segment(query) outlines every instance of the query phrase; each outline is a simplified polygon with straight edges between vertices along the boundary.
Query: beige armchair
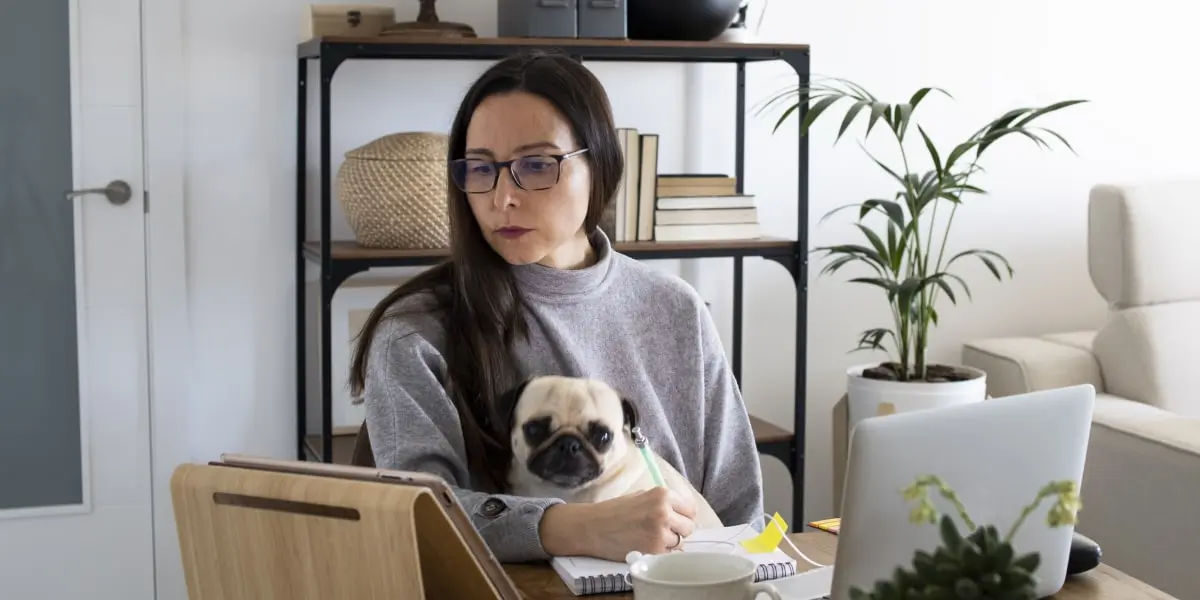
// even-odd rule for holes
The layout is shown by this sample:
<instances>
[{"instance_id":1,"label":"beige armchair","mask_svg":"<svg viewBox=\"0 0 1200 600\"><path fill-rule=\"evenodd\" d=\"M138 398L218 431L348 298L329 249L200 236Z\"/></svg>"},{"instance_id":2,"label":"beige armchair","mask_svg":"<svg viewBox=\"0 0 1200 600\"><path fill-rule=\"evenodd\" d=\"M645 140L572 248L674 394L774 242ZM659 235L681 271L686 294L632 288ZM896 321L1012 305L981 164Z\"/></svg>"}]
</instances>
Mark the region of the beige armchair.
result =
<instances>
[{"instance_id":1,"label":"beige armchair","mask_svg":"<svg viewBox=\"0 0 1200 600\"><path fill-rule=\"evenodd\" d=\"M1092 383L1098 394L1082 492L1083 505L1078 530L1101 544L1106 562L1180 598L1200 598L1200 426L1200 253L1200 181L1097 186L1091 191L1088 215L1089 269L1094 286L1112 307L1107 322L1097 331L976 340L963 346L963 363L987 371L989 394L992 398L1080 383Z\"/></svg>"}]
</instances>

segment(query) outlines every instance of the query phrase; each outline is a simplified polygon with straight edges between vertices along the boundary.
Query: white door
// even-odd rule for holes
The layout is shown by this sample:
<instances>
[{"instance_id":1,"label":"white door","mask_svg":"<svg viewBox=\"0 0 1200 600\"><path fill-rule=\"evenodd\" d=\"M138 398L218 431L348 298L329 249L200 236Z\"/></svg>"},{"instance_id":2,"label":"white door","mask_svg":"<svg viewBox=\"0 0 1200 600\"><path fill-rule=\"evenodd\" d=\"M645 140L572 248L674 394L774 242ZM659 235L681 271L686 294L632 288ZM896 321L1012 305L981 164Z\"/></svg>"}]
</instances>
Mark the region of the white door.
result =
<instances>
[{"instance_id":1,"label":"white door","mask_svg":"<svg viewBox=\"0 0 1200 600\"><path fill-rule=\"evenodd\" d=\"M0 596L7 600L141 600L155 597L147 357L140 0L7 0L0 5ZM132 191L126 203L112 203L100 192L67 197L72 190L104 187L112 181L127 182Z\"/></svg>"}]
</instances>

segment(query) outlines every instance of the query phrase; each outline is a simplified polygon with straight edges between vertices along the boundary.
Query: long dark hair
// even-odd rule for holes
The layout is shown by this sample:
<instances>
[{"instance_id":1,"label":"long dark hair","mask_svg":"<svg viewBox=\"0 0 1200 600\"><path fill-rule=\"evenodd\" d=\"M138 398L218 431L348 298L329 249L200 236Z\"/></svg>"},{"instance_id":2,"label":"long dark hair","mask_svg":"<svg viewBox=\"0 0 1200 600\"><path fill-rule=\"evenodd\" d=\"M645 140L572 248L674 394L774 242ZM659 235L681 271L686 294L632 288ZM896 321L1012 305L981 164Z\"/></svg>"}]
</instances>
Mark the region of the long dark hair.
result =
<instances>
[{"instance_id":1,"label":"long dark hair","mask_svg":"<svg viewBox=\"0 0 1200 600\"><path fill-rule=\"evenodd\" d=\"M515 342L527 336L522 300L509 264L488 245L463 193L454 184L447 169L448 213L451 240L450 259L417 275L390 293L372 310L359 335L351 364L350 385L352 394L360 396L365 384L368 352L380 321L397 314L389 309L404 297L420 292L431 292L436 300L436 311L446 334L447 391L459 414L472 477L479 477L495 491L508 490L507 473L512 456L509 440L511 426L499 412L495 401L518 383L519 376L511 354ZM589 205L583 225L587 233L595 232L606 206L612 202L624 167L608 98L601 83L587 68L563 54L537 51L522 53L497 62L479 77L463 98L449 134L448 160L464 157L467 127L477 106L490 95L520 90L551 102L571 126L577 142L590 150L579 157L590 162L591 182Z\"/></svg>"}]
</instances>

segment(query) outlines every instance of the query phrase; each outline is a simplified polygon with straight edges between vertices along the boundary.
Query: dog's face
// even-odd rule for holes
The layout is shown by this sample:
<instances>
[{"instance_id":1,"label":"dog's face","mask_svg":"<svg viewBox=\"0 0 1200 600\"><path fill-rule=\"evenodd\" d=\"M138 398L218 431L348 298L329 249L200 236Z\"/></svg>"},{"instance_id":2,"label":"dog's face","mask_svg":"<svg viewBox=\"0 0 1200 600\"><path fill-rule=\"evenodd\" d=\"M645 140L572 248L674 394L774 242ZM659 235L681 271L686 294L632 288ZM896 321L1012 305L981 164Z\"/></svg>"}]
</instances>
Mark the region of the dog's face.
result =
<instances>
[{"instance_id":1,"label":"dog's face","mask_svg":"<svg viewBox=\"0 0 1200 600\"><path fill-rule=\"evenodd\" d=\"M601 477L611 465L618 464L630 450L629 428L636 423L636 415L632 403L620 397L616 391L602 382L590 379L556 376L543 376L530 379L510 392L512 405L512 430L511 441L515 465L521 465L532 475L563 489L571 490L581 488Z\"/></svg>"}]
</instances>

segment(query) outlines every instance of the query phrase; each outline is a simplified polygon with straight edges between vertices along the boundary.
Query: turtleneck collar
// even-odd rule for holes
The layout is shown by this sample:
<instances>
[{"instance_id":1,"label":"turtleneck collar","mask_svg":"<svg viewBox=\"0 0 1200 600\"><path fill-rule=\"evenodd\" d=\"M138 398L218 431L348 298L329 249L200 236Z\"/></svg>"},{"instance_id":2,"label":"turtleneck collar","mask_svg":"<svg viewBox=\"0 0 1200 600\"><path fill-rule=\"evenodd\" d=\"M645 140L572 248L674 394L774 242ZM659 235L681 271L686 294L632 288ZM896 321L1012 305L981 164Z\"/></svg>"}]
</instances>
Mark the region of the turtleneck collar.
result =
<instances>
[{"instance_id":1,"label":"turtleneck collar","mask_svg":"<svg viewBox=\"0 0 1200 600\"><path fill-rule=\"evenodd\" d=\"M602 230L598 229L588 238L596 255L596 262L589 266L581 269L558 269L535 263L514 266L513 270L522 293L528 297L535 297L549 301L563 301L580 300L598 292L607 286L614 265L612 244Z\"/></svg>"}]
</instances>

